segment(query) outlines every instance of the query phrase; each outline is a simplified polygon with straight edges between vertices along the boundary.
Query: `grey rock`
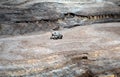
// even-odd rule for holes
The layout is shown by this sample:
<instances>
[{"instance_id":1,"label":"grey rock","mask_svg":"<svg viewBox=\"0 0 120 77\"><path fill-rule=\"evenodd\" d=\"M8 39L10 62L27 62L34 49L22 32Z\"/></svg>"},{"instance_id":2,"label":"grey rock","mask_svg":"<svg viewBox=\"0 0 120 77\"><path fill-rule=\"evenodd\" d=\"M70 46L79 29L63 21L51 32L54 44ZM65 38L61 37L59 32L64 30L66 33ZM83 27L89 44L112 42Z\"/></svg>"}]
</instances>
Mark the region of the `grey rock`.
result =
<instances>
[{"instance_id":1,"label":"grey rock","mask_svg":"<svg viewBox=\"0 0 120 77\"><path fill-rule=\"evenodd\" d=\"M73 27L78 26L89 24L104 22L120 21L119 17L120 11L120 7L114 3L119 1L105 1L103 0L103 3L99 2L95 2L88 0L92 3L83 2L85 3L80 3L79 1L76 3L67 3L61 2L63 3L53 2L34 2L36 3L26 0L19 1L17 0L9 0L11 1L7 1L3 2L3 5L1 2L0 11L0 24L10 25L12 28L9 32L7 28L3 30L0 30L3 32L0 32L1 34L2 35L7 34L5 35L23 34L29 33L37 31L49 31L55 27L57 27L59 26L63 28L69 28ZM96 19L100 17L96 17L94 16L99 16L103 17L103 19ZM104 18L107 15L109 15L109 17L114 16L111 18ZM16 30L18 31L14 30L18 27L19 30L20 31ZM21 5L25 5L26 3L26 6L24 7ZM23 26L22 25L22 24L26 24L27 25ZM39 23L42 26L40 27L39 28ZM21 26L22 26L23 27L19 28ZM31 4L28 3L32 2L31 3ZM18 25L20 23L19 27ZM118 18L113 18L116 17Z\"/></svg>"}]
</instances>

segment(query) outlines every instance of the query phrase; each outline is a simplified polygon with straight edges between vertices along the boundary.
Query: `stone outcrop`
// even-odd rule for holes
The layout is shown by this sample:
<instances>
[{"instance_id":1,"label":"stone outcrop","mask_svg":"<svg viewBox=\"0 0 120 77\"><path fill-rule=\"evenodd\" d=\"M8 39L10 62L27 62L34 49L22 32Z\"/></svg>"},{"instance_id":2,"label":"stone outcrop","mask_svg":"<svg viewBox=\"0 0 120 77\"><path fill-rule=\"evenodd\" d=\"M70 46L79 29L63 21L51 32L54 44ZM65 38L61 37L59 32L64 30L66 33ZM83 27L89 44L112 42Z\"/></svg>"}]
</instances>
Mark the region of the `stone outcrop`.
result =
<instances>
[{"instance_id":1,"label":"stone outcrop","mask_svg":"<svg viewBox=\"0 0 120 77\"><path fill-rule=\"evenodd\" d=\"M12 0L10 1L2 2L0 8L0 29L0 34L3 35L9 35L24 34L39 31L49 31L53 29L54 29L54 27L67 28L89 24L105 22L116 22L120 21L120 7L114 3L106 1L102 3L100 2L91 1L89 0L88 3L84 1L80 3L79 1L73 2L74 3L70 2L66 3L64 1L59 3L60 2L48 1L50 2L44 2L46 1L40 2L36 0L35 1L29 0L18 1L16 0ZM14 4L16 5L13 5ZM3 26L4 25L6 26Z\"/></svg>"}]
</instances>

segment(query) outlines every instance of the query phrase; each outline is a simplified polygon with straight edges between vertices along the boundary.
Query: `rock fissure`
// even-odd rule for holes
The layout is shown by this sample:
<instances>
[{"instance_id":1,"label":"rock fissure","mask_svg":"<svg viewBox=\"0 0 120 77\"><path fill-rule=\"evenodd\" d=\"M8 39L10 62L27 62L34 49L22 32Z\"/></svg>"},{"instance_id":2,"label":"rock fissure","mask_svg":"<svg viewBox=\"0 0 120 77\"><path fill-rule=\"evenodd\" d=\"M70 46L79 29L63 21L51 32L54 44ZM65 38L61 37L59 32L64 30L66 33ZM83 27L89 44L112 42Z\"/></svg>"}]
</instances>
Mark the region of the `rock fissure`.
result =
<instances>
[{"instance_id":1,"label":"rock fissure","mask_svg":"<svg viewBox=\"0 0 120 77\"><path fill-rule=\"evenodd\" d=\"M105 20L110 19L119 19L120 18L120 14L112 14L104 15L90 16L85 16L77 15L73 13L67 13L66 15L65 13L63 18L55 19L51 20L53 19L47 19L35 20L31 21L33 20L29 21L30 20L22 21L15 21L15 23L35 23L48 22L55 22L60 21L58 20L64 21L65 18L72 18L77 17L84 20L84 19L88 19L88 22L90 20L98 21L96 20L100 21L98 20L107 19ZM91 22L92 22L93 21L91 21ZM104 24L104 21L103 22Z\"/></svg>"}]
</instances>

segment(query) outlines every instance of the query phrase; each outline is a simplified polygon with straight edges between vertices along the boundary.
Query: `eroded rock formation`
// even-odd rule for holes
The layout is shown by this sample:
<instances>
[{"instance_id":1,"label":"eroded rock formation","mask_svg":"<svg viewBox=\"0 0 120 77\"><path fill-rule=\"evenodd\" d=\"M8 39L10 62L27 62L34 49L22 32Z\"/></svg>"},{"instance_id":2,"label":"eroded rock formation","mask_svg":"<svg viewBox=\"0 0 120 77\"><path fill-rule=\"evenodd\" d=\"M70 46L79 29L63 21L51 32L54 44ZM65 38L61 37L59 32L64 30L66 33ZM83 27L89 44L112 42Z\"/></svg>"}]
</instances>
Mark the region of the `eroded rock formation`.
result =
<instances>
[{"instance_id":1,"label":"eroded rock formation","mask_svg":"<svg viewBox=\"0 0 120 77\"><path fill-rule=\"evenodd\" d=\"M1 0L0 5L0 62L0 77L120 77L120 61L119 57L120 53L120 22L119 24L120 18L120 13L119 0L84 0L66 1L62 1L50 0L48 3L48 0L41 1L39 0ZM51 35L51 30L58 30L60 28L63 35L63 39L57 40L51 40L49 39ZM17 35L19 34L22 36L16 36L1 38L2 35ZM33 33L34 34L22 35L28 33ZM106 22L117 22L115 23L104 23ZM43 34L35 32L40 32L43 31ZM100 24L94 24L98 22ZM87 26L81 26L85 24ZM65 30L64 28L70 28Z\"/></svg>"},{"instance_id":2,"label":"eroded rock formation","mask_svg":"<svg viewBox=\"0 0 120 77\"><path fill-rule=\"evenodd\" d=\"M107 1L103 2L88 1L80 2L79 1L75 3L76 2L72 2L68 1L68 4L66 1L66 3L61 1L60 3L58 2L51 1L47 2L35 1L31 1L27 0L23 1L19 1L13 0L14 1L9 1L1 3L0 10L0 24L1 22L0 29L1 29L0 32L1 35L7 34L9 35L22 34L39 31L49 31L54 28L59 26L61 28L70 28L75 26L79 26L89 24L105 22L116 22L120 21L120 7L116 4L112 2ZM116 2L118 2L117 0ZM14 4L16 5L13 5ZM5 25L7 26L4 26Z\"/></svg>"}]
</instances>

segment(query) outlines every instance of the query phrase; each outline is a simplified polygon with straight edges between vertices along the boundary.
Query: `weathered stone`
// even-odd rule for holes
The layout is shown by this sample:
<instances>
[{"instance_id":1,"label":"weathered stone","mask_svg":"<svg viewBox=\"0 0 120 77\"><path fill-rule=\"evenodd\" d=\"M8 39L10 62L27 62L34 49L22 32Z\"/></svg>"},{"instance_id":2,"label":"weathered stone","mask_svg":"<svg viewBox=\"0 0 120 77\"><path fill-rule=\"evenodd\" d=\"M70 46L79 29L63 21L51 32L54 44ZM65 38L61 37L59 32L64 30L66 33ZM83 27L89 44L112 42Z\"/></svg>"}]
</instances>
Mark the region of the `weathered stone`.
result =
<instances>
[{"instance_id":1,"label":"weathered stone","mask_svg":"<svg viewBox=\"0 0 120 77\"><path fill-rule=\"evenodd\" d=\"M92 77L96 76L101 77L120 77L120 58L119 60L120 55L119 50L120 52L120 28L119 23L97 24L91 25L86 24L89 24L105 22L116 22L120 21L120 13L119 0L82 0L66 1L68 0L49 0L51 1L46 0L42 1L43 0L0 0L0 35L15 35L36 32L32 35L18 36L2 38L0 37L0 77L7 77L11 76L18 77L22 76L23 77ZM49 39L50 33L51 29L57 30L62 27L63 28L71 28L73 29L64 29L60 31L65 35L64 39L55 41ZM47 32L45 34L35 33L41 31ZM81 25L88 25L87 26L72 28L76 26L82 26ZM104 73L109 72L111 73Z\"/></svg>"},{"instance_id":2,"label":"weathered stone","mask_svg":"<svg viewBox=\"0 0 120 77\"><path fill-rule=\"evenodd\" d=\"M69 28L73 27L78 26L89 24L104 22L115 22L120 21L120 7L112 2L106 1L103 0L103 3L99 2L95 2L90 0L88 0L88 2L90 1L90 3L89 3L82 1L84 3L80 3L78 0L76 4L73 0L73 3L65 3L64 1L59 3L59 1L57 2L52 1L48 2L42 1L44 2L38 1L39 2L34 1L22 0L24 1L11 0L6 2L0 3L1 4L0 13L0 23L6 25L8 25L13 28L9 31L8 32L8 28L5 29L0 31L1 35L7 34L5 35L23 34L30 33L36 31L49 31L55 27ZM20 29L16 31L15 29L21 26L22 26L22 28L18 28ZM23 24L26 24L26 26L21 25ZM39 25L39 24L42 24L40 28ZM70 2L69 0L68 2ZM117 2L116 0L115 2ZM13 5L14 4L16 5ZM19 23L19 26L18 25Z\"/></svg>"}]
</instances>

